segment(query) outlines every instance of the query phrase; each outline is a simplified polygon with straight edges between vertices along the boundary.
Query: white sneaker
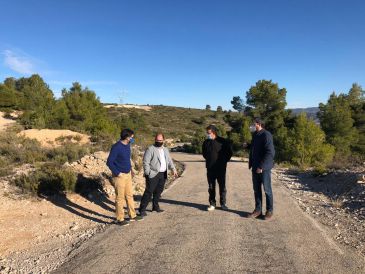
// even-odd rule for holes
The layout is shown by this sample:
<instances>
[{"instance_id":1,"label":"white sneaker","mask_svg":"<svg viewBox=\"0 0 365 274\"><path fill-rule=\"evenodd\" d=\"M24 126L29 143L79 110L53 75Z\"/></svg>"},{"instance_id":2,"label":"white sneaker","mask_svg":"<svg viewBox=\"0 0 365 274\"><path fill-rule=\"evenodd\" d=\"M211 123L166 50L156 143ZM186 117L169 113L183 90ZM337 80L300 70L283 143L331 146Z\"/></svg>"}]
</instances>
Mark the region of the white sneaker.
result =
<instances>
[{"instance_id":1,"label":"white sneaker","mask_svg":"<svg viewBox=\"0 0 365 274\"><path fill-rule=\"evenodd\" d=\"M215 210L215 206L211 205L207 208L208 211L212 211Z\"/></svg>"}]
</instances>

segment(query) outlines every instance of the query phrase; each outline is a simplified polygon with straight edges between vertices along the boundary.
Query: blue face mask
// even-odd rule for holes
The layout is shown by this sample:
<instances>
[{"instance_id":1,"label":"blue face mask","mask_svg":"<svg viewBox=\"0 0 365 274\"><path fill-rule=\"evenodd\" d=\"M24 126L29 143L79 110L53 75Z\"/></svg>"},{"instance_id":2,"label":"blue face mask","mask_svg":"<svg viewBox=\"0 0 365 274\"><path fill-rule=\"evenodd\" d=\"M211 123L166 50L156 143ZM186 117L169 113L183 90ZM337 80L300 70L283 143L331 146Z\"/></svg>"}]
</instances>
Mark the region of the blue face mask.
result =
<instances>
[{"instance_id":1,"label":"blue face mask","mask_svg":"<svg viewBox=\"0 0 365 274\"><path fill-rule=\"evenodd\" d=\"M211 135L209 134L207 134L207 139L211 140L212 139L213 139Z\"/></svg>"},{"instance_id":2,"label":"blue face mask","mask_svg":"<svg viewBox=\"0 0 365 274\"><path fill-rule=\"evenodd\" d=\"M133 138L134 137L130 138L130 144L134 144L135 143L135 139Z\"/></svg>"}]
</instances>

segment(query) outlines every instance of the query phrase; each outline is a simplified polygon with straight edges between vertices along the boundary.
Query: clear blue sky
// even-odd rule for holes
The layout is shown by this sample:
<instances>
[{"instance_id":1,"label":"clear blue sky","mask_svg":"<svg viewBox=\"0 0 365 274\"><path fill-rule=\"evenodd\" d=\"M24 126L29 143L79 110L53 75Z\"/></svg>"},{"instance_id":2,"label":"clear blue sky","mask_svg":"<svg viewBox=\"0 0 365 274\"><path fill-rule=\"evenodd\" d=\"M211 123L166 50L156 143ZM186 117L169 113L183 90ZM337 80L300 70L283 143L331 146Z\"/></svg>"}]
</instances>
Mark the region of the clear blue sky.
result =
<instances>
[{"instance_id":1,"label":"clear blue sky","mask_svg":"<svg viewBox=\"0 0 365 274\"><path fill-rule=\"evenodd\" d=\"M287 89L288 107L302 107L317 106L319 102L326 101L332 91L347 92L353 82L365 86L365 1L281 0L261 1L229 0L223 1L203 0L186 0L74 1L0 0L1 7L0 26L0 80L10 76L16 77L27 76L31 73L39 73L57 94L64 87L69 87L74 80L94 90L103 102L118 102L122 95L124 103L176 105L203 108L209 103L214 108L221 104L225 110L231 108L230 100L235 94L245 98L246 91L260 79L271 79Z\"/></svg>"}]
</instances>

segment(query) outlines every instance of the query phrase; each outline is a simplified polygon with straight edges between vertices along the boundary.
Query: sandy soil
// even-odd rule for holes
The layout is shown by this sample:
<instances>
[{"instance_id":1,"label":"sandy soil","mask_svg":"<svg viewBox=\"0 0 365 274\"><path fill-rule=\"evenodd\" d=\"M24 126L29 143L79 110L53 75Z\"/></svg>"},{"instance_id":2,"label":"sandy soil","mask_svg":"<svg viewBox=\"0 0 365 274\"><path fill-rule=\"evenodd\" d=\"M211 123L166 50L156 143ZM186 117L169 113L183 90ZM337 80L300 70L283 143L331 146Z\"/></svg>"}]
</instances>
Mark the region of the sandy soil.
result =
<instances>
[{"instance_id":1,"label":"sandy soil","mask_svg":"<svg viewBox=\"0 0 365 274\"><path fill-rule=\"evenodd\" d=\"M2 112L0 112L0 131L3 130L10 125L14 124L16 122L13 120L4 118L3 115L5 114Z\"/></svg>"},{"instance_id":2,"label":"sandy soil","mask_svg":"<svg viewBox=\"0 0 365 274\"><path fill-rule=\"evenodd\" d=\"M27 130L23 130L18 134L27 138L34 139L38 140L42 146L50 148L51 147L57 147L62 145L67 142L77 143L81 145L85 144L90 143L90 136L69 130L65 130L37 129L29 129Z\"/></svg>"},{"instance_id":3,"label":"sandy soil","mask_svg":"<svg viewBox=\"0 0 365 274\"><path fill-rule=\"evenodd\" d=\"M142 105L136 105L130 104L132 105L126 104L119 104L117 105L106 105L103 107L108 108L130 108L141 109L146 111L150 111L152 108L153 107Z\"/></svg>"},{"instance_id":4,"label":"sandy soil","mask_svg":"<svg viewBox=\"0 0 365 274\"><path fill-rule=\"evenodd\" d=\"M114 197L107 198L103 201L90 200L88 197L83 197L76 194L71 194L56 199L26 198L21 199L12 197L5 197L9 194L3 193L0 202L0 235L2 235L0 243L0 257L4 257L15 252L20 252L55 237L64 237L68 234L94 227L98 224L103 223L110 222L114 215L113 211ZM4 183L2 181L2 189Z\"/></svg>"}]
</instances>

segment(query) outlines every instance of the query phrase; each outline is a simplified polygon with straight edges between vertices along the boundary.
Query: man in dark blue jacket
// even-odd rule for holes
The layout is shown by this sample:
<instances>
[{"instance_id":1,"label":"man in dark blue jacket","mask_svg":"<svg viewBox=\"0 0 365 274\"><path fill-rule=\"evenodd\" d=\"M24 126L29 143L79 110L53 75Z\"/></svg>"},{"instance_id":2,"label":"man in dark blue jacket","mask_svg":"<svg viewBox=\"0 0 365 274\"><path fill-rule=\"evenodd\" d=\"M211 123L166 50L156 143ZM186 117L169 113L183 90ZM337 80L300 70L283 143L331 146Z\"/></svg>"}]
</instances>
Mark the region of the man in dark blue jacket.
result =
<instances>
[{"instance_id":1,"label":"man in dark blue jacket","mask_svg":"<svg viewBox=\"0 0 365 274\"><path fill-rule=\"evenodd\" d=\"M273 215L273 196L271 184L271 170L274 165L274 160L275 152L272 134L268 131L264 129L264 124L262 120L256 117L254 125L255 130L250 148L249 161L249 168L252 169L252 177L255 200L255 210L248 216L251 218L255 218L262 215L262 184L263 186L266 198L266 209L265 220L269 220Z\"/></svg>"}]
</instances>

